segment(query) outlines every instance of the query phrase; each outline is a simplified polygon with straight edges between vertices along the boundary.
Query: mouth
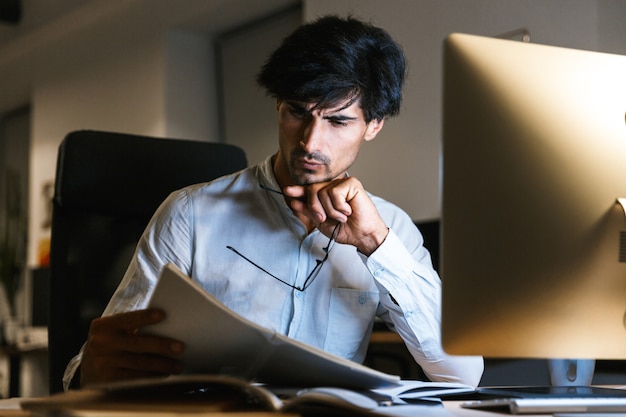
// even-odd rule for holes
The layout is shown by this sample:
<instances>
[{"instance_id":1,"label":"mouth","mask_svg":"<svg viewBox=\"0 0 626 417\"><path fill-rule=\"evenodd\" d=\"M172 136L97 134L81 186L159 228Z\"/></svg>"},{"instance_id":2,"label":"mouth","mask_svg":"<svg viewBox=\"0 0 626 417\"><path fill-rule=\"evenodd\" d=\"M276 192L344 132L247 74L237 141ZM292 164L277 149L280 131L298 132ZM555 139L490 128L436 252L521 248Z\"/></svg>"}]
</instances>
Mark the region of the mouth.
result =
<instances>
[{"instance_id":1,"label":"mouth","mask_svg":"<svg viewBox=\"0 0 626 417\"><path fill-rule=\"evenodd\" d=\"M330 165L330 160L324 154L317 152L310 153L300 150L293 150L290 156L291 173L297 183L308 183L318 181L321 176L325 176ZM296 176L300 178L296 180Z\"/></svg>"},{"instance_id":2,"label":"mouth","mask_svg":"<svg viewBox=\"0 0 626 417\"><path fill-rule=\"evenodd\" d=\"M311 171L315 171L321 169L325 164L319 161L313 159L303 158L297 158L296 163L303 169Z\"/></svg>"}]
</instances>

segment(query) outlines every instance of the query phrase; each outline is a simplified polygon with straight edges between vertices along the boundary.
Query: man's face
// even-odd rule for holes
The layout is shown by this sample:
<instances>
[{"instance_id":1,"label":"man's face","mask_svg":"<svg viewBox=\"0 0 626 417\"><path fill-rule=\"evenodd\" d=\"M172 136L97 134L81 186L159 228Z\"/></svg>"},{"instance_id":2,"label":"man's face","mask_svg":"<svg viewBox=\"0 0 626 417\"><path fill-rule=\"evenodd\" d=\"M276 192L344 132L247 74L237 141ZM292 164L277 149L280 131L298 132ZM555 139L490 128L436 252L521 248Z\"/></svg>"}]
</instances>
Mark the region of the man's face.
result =
<instances>
[{"instance_id":1,"label":"man's face","mask_svg":"<svg viewBox=\"0 0 626 417\"><path fill-rule=\"evenodd\" d=\"M279 139L279 150L275 166L276 176L281 186L292 184L303 185L333 180L344 176L349 167L353 164L363 143L373 139L382 127L383 121L373 121L366 123L358 101L351 103L347 102L332 108L316 109L314 103L305 103L293 101L277 100Z\"/></svg>"}]
</instances>

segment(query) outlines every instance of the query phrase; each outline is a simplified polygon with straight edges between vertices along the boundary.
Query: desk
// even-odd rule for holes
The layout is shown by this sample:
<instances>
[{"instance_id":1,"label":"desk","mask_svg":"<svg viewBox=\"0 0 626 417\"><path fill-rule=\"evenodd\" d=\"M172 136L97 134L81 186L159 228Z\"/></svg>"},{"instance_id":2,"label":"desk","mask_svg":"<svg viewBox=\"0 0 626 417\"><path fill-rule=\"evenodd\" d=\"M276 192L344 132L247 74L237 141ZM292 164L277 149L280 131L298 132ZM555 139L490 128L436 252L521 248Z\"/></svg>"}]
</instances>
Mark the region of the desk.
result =
<instances>
[{"instance_id":1,"label":"desk","mask_svg":"<svg viewBox=\"0 0 626 417\"><path fill-rule=\"evenodd\" d=\"M514 416L506 413L498 412L461 408L462 401L444 401L444 406L446 410L455 417L500 417L509 415ZM552 415L530 415L527 417L535 417L550 416ZM580 413L581 417L585 417L583 413Z\"/></svg>"},{"instance_id":2,"label":"desk","mask_svg":"<svg viewBox=\"0 0 626 417\"><path fill-rule=\"evenodd\" d=\"M450 417L495 417L508 415L494 412L466 409L460 407L461 401L444 402L444 409L439 412L435 411L433 415L439 415L443 417L447 414ZM126 412L95 412L89 412L81 413L80 417L148 417L179 417L181 414L164 412L160 413ZM278 416L285 417L294 415L288 414L269 412L234 412L230 413L210 412L204 413L194 413L184 414L188 417L265 417ZM0 417L37 417L32 414L19 408L19 399L15 398L8 400L0 400ZM532 415L532 417L551 417L548 415ZM585 417L585 414L580 414L581 417Z\"/></svg>"},{"instance_id":3,"label":"desk","mask_svg":"<svg viewBox=\"0 0 626 417\"><path fill-rule=\"evenodd\" d=\"M490 417L515 416L503 411L468 409L461 407L463 401L443 401L443 405L413 405L377 408L378 414L373 411L346 407L332 400L308 397L309 402L295 402L283 412L266 410L281 409L281 404L272 400L268 402L267 392L260 388L251 390L246 389L245 394L240 391L216 391L209 396L195 397L196 401L187 396L162 398L152 395L145 391L138 397L108 396L101 391L81 390L39 398L14 398L0 401L0 417L32 417L68 415L75 417L207 417L215 416L224 417L260 417L279 416L284 417L301 415L324 415L324 410L332 410L331 415L352 416L377 415L388 417ZM19 406L24 402L30 402L24 406L32 412L23 411ZM551 416L549 414L530 414L529 417ZM576 416L597 415L597 413L578 413ZM623 416L623 413L617 413L613 416ZM245 388L248 384L236 385ZM309 408L314 403L317 407ZM250 402L251 397L257 400ZM157 390L151 394L162 392ZM296 408L302 405L306 408ZM66 410L67 414L61 411Z\"/></svg>"}]
</instances>

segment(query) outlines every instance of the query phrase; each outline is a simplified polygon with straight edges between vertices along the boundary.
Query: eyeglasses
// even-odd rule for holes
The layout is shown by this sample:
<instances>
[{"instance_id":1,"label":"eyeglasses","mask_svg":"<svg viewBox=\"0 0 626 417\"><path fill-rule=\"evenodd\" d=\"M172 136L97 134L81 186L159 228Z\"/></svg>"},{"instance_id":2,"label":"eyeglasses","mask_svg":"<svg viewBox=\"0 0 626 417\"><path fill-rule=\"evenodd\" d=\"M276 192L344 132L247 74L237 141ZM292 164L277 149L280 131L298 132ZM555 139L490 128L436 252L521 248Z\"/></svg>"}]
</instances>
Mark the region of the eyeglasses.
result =
<instances>
[{"instance_id":1,"label":"eyeglasses","mask_svg":"<svg viewBox=\"0 0 626 417\"><path fill-rule=\"evenodd\" d=\"M230 250L254 266L280 282L298 291L304 291L311 285L318 275L336 242L336 237L338 234L340 229L341 223L337 223L333 229L327 245L321 249L325 252L323 259L316 259L316 264L312 271L309 273L301 287L293 285L271 273L248 258L232 246L225 246Z\"/></svg>"}]
</instances>

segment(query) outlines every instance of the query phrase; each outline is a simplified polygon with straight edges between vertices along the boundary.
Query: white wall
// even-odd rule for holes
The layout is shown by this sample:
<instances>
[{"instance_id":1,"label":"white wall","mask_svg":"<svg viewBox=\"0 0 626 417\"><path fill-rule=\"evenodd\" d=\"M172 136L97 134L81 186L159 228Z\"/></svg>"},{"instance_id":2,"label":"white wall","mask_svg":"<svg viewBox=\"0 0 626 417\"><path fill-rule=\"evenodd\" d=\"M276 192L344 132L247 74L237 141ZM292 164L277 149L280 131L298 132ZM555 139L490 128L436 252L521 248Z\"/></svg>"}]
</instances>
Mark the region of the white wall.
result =
<instances>
[{"instance_id":1,"label":"white wall","mask_svg":"<svg viewBox=\"0 0 626 417\"><path fill-rule=\"evenodd\" d=\"M166 36L166 42L164 99L165 115L165 136L173 138L181 138L216 141L220 141L219 132L219 116L217 96L215 52L212 43L212 37L205 33L176 30L169 32Z\"/></svg>"},{"instance_id":2,"label":"white wall","mask_svg":"<svg viewBox=\"0 0 626 417\"><path fill-rule=\"evenodd\" d=\"M267 156L276 152L278 148L277 116L275 100L267 95L263 89L256 84L256 76L267 58L286 36L302 24L301 8L296 8L256 23L250 27L245 27L223 35L218 40L216 47L220 57L220 76L219 80L221 91L220 104L223 117L221 128L224 140L245 149L248 163L252 165L264 160Z\"/></svg>"},{"instance_id":3,"label":"white wall","mask_svg":"<svg viewBox=\"0 0 626 417\"><path fill-rule=\"evenodd\" d=\"M379 136L363 148L359 160L351 173L361 179L369 190L400 205L415 219L437 218L440 214L439 165L442 54L441 48L444 37L451 32L463 32L487 36L494 36L522 27L529 29L533 42L568 47L626 54L626 2L622 0L521 0L513 1L491 0L388 0L384 2L376 0L312 0L305 2L304 16L307 21L327 13L351 14L369 20L385 28L402 44L409 61L409 76L406 87L404 104L401 116L387 123Z\"/></svg>"}]
</instances>

